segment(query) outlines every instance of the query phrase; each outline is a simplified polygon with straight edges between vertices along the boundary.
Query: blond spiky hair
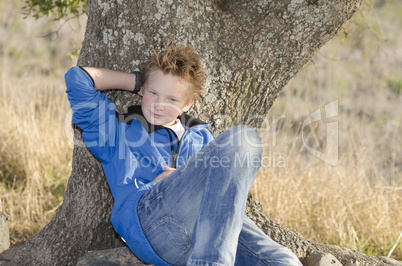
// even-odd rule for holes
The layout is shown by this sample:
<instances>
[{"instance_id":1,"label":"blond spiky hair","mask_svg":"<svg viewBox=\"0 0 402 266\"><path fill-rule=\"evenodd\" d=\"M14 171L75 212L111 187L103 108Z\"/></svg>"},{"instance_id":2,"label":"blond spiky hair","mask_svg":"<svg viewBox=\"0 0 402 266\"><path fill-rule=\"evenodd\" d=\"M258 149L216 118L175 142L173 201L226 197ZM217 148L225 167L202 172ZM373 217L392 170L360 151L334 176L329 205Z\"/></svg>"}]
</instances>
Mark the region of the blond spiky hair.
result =
<instances>
[{"instance_id":1,"label":"blond spiky hair","mask_svg":"<svg viewBox=\"0 0 402 266\"><path fill-rule=\"evenodd\" d=\"M185 81L189 82L191 85L189 89L189 94L190 98L189 101L194 100L199 96L205 81L206 75L206 71L201 65L200 55L190 46L177 46L173 45L163 51L159 52L153 50L151 57L145 66L142 72L142 84L145 84L149 77L151 72L156 70L160 70L165 74L171 74L179 77Z\"/></svg>"}]
</instances>

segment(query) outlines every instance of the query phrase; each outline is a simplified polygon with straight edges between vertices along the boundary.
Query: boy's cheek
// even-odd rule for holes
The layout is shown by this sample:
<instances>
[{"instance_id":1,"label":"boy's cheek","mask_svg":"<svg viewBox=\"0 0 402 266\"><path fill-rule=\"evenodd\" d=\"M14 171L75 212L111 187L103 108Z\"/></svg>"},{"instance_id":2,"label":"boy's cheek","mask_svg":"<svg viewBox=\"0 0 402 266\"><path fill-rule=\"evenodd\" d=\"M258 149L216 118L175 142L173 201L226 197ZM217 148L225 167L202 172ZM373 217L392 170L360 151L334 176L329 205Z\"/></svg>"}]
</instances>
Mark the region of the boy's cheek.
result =
<instances>
[{"instance_id":1,"label":"boy's cheek","mask_svg":"<svg viewBox=\"0 0 402 266\"><path fill-rule=\"evenodd\" d=\"M173 117L177 117L177 116L181 115L182 112L181 112L179 108L169 108L168 114Z\"/></svg>"},{"instance_id":2,"label":"boy's cheek","mask_svg":"<svg viewBox=\"0 0 402 266\"><path fill-rule=\"evenodd\" d=\"M150 100L145 97L144 97L141 104L143 106L149 106L150 104Z\"/></svg>"}]
</instances>

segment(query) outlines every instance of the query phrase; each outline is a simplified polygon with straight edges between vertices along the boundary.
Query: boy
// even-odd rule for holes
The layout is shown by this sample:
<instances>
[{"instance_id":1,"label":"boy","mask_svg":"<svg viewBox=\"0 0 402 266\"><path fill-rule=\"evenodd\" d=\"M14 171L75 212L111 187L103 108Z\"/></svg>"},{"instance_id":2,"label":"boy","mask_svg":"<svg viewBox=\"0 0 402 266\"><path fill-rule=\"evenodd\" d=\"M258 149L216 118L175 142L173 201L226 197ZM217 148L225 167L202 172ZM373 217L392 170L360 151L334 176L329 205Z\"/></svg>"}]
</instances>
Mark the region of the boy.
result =
<instances>
[{"instance_id":1,"label":"boy","mask_svg":"<svg viewBox=\"0 0 402 266\"><path fill-rule=\"evenodd\" d=\"M301 265L295 255L269 238L244 214L248 193L261 161L260 139L255 131L243 126L234 127L214 139L207 128L208 124L184 114L191 106L199 94L205 79L205 71L201 65L199 55L190 47L173 47L159 53L155 52L145 67L141 83L139 73L134 75L105 69L73 67L65 75L68 96L73 112L73 122L83 130L82 136L89 149L101 162L114 199L111 221L116 231L134 253L144 262L161 265ZM120 89L137 92L143 97L141 107L134 110L133 120L118 121L113 103L101 91L108 89Z\"/></svg>"}]
</instances>

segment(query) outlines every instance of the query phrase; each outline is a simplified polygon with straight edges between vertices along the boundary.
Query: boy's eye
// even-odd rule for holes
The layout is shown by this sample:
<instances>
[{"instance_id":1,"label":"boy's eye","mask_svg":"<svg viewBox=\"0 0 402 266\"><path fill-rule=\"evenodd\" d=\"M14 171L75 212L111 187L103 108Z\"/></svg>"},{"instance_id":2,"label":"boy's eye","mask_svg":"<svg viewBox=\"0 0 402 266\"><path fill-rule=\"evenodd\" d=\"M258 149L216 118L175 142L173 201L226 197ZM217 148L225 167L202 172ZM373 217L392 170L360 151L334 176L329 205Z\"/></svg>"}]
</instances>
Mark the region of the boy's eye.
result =
<instances>
[{"instance_id":1,"label":"boy's eye","mask_svg":"<svg viewBox=\"0 0 402 266\"><path fill-rule=\"evenodd\" d=\"M156 95L156 92L152 91L149 92L153 95Z\"/></svg>"},{"instance_id":2,"label":"boy's eye","mask_svg":"<svg viewBox=\"0 0 402 266\"><path fill-rule=\"evenodd\" d=\"M177 100L173 98L168 99L173 102L175 102Z\"/></svg>"}]
</instances>

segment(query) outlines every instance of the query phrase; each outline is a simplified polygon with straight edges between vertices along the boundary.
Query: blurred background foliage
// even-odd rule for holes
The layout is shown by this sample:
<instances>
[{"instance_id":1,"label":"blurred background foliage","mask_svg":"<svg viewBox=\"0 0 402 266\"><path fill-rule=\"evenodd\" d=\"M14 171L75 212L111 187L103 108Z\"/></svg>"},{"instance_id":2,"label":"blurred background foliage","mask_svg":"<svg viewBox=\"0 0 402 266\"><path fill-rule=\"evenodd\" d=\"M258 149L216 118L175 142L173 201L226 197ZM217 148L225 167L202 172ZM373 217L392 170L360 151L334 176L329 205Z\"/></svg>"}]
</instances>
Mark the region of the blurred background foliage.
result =
<instances>
[{"instance_id":1,"label":"blurred background foliage","mask_svg":"<svg viewBox=\"0 0 402 266\"><path fill-rule=\"evenodd\" d=\"M43 0L27 0L22 8L24 13L26 17L31 16L38 19L42 16L52 16L57 18L55 19L59 19L72 16L77 16L82 14L85 12L86 4L86 0L57 0L53 1Z\"/></svg>"}]
</instances>

